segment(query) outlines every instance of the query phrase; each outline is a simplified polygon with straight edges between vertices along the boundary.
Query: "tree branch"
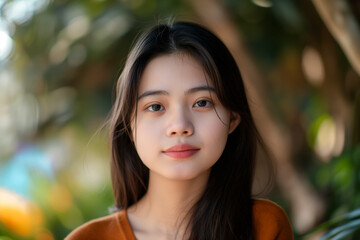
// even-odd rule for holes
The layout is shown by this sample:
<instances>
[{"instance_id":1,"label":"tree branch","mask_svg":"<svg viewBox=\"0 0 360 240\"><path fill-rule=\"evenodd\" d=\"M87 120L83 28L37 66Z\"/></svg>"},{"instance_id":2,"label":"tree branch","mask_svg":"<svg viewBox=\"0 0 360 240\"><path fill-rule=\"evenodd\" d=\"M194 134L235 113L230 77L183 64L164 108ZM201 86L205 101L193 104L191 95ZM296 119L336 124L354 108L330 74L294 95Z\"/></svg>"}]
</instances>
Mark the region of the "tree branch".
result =
<instances>
[{"instance_id":1,"label":"tree branch","mask_svg":"<svg viewBox=\"0 0 360 240\"><path fill-rule=\"evenodd\" d=\"M342 48L350 63L360 77L360 27L353 14L346 0L312 0L313 3L323 21L332 35L336 40L340 46Z\"/></svg>"}]
</instances>

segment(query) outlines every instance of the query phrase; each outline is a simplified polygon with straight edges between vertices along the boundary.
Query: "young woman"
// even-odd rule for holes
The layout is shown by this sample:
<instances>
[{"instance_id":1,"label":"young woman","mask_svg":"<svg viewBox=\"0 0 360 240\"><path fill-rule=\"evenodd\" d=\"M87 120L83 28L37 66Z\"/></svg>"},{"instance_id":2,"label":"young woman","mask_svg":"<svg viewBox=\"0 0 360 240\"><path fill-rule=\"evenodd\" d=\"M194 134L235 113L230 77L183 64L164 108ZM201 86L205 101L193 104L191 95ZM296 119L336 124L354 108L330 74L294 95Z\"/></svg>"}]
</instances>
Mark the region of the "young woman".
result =
<instances>
[{"instance_id":1,"label":"young woman","mask_svg":"<svg viewBox=\"0 0 360 240\"><path fill-rule=\"evenodd\" d=\"M110 121L110 137L112 150L111 173L116 206L119 210L112 215L89 222L72 232L66 240L87 239L222 239L293 240L291 226L285 213L279 206L268 200L253 199L251 195L256 147L261 140L253 121L249 107L242 79L236 63L226 47L219 39L206 29L196 24L187 22L178 22L171 24L159 24L144 34L135 45L128 58L117 85L117 96Z\"/></svg>"}]
</instances>

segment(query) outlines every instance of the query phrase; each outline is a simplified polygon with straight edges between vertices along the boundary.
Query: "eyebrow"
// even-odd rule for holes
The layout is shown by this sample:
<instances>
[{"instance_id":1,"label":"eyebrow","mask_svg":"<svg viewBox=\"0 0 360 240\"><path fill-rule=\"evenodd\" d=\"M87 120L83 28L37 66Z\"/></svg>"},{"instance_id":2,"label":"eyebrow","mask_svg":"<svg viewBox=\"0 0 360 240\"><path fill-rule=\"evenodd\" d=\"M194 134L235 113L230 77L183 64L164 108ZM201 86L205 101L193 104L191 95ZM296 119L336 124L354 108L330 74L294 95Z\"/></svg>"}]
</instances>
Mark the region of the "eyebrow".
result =
<instances>
[{"instance_id":1,"label":"eyebrow","mask_svg":"<svg viewBox=\"0 0 360 240\"><path fill-rule=\"evenodd\" d=\"M210 86L204 85L205 86L200 86L192 88L189 89L185 91L185 95L188 95L196 92L203 91L207 91L211 92L216 93L214 88ZM157 95L169 95L169 93L167 91L163 90L148 90L150 91L146 91L143 93L138 97L138 101L143 98L148 96Z\"/></svg>"}]
</instances>

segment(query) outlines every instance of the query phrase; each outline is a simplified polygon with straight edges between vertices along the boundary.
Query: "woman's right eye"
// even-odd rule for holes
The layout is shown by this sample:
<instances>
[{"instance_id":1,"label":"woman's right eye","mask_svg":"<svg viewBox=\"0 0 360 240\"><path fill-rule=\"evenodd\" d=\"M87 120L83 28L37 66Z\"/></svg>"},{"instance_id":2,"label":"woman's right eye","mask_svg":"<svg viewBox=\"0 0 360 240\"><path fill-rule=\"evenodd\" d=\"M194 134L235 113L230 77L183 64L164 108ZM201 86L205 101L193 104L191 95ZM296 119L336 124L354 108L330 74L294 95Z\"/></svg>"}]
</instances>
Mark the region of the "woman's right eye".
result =
<instances>
[{"instance_id":1,"label":"woman's right eye","mask_svg":"<svg viewBox=\"0 0 360 240\"><path fill-rule=\"evenodd\" d=\"M164 107L162 105L158 104L153 104L149 106L145 109L151 112L158 112L164 110Z\"/></svg>"}]
</instances>

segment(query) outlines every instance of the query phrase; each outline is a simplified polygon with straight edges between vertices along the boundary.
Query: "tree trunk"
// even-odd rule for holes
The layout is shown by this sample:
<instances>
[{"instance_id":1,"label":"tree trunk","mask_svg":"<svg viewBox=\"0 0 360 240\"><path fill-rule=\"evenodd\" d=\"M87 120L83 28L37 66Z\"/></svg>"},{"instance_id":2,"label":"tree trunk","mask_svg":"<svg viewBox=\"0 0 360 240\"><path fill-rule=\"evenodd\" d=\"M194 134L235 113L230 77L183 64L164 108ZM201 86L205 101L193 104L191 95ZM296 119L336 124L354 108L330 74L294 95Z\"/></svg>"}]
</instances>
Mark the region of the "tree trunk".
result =
<instances>
[{"instance_id":1,"label":"tree trunk","mask_svg":"<svg viewBox=\"0 0 360 240\"><path fill-rule=\"evenodd\" d=\"M285 126L281 126L276 123L268 111L266 93L263 82L263 78L257 68L251 55L246 49L237 28L230 19L225 7L218 0L198 0L196 1L188 0L188 2L193 8L205 25L221 38L231 51L241 70L244 81L246 87L252 113L258 129L266 144L274 155L277 172L276 180L280 190L290 204L292 221L298 233L302 233L311 229L319 220L323 216L325 208L323 201L306 179L294 166L292 162L290 140L289 130Z\"/></svg>"},{"instance_id":2,"label":"tree trunk","mask_svg":"<svg viewBox=\"0 0 360 240\"><path fill-rule=\"evenodd\" d=\"M360 27L353 14L346 0L312 0L312 1L320 16L329 30L340 46L342 48L350 63L360 77Z\"/></svg>"}]
</instances>

